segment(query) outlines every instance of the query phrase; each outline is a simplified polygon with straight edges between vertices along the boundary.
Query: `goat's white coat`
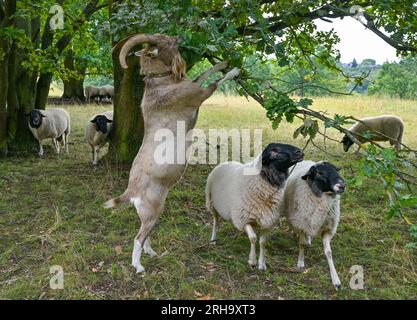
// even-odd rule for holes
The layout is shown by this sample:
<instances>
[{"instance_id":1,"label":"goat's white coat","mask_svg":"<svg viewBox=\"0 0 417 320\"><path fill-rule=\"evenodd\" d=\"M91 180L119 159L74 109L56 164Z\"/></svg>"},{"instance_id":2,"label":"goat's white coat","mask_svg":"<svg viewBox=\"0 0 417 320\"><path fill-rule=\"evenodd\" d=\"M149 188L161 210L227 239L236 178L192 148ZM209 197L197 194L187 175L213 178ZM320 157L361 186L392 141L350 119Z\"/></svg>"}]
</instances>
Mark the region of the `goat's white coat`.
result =
<instances>
[{"instance_id":1,"label":"goat's white coat","mask_svg":"<svg viewBox=\"0 0 417 320\"><path fill-rule=\"evenodd\" d=\"M218 220L217 215L219 215L224 219L232 222L237 229L241 231L246 231L251 243L251 250L248 261L250 265L256 265L256 254L255 250L256 236L252 226L258 226L261 230L260 247L261 245L258 267L263 270L266 269L264 253L264 246L266 239L266 231L272 228L279 216L279 208L283 199L284 187L279 189L268 182L260 176L261 164L261 155L258 155L254 160L248 163L244 164L237 162L228 162L218 165L208 176L206 188L206 205L209 211L213 213L214 219L213 231L211 241L215 241L216 237L216 231ZM255 167L257 174L250 175L244 173L251 172Z\"/></svg>"},{"instance_id":2,"label":"goat's white coat","mask_svg":"<svg viewBox=\"0 0 417 320\"><path fill-rule=\"evenodd\" d=\"M89 121L85 129L85 133L86 139L92 149L93 155L93 164L96 165L98 161L98 152L103 146L107 144L108 140L108 135L112 127L112 123L107 123L107 133L103 134L102 132L97 130L95 124L90 122L97 116L100 115L104 115L108 120L113 120L113 111L107 111L102 113L94 115Z\"/></svg>"},{"instance_id":3,"label":"goat's white coat","mask_svg":"<svg viewBox=\"0 0 417 320\"><path fill-rule=\"evenodd\" d=\"M52 138L55 149L58 154L60 153L60 147L57 138L62 137L62 141L64 145L66 152L68 152L68 136L70 133L70 117L69 113L65 110L61 108L56 108L54 109L42 110L41 112L45 117L42 118L42 125L38 128L34 128L30 126L30 122L28 120L28 126L33 135L39 144L39 155L43 156L43 149L42 140Z\"/></svg>"},{"instance_id":4,"label":"goat's white coat","mask_svg":"<svg viewBox=\"0 0 417 320\"><path fill-rule=\"evenodd\" d=\"M316 163L312 161L304 161L297 164L296 166L289 169L291 173L288 179L285 187L283 208L282 209L282 215L287 217L290 224L299 236L300 249L298 263L298 268L304 268L304 245L311 243L311 238L320 235L323 237L323 243L330 270L332 281L336 288L340 287L340 282L333 263L330 246L330 240L336 232L340 218L340 195L326 193L322 193L321 197L317 197L312 191L306 180L301 179L309 170Z\"/></svg>"}]
</instances>

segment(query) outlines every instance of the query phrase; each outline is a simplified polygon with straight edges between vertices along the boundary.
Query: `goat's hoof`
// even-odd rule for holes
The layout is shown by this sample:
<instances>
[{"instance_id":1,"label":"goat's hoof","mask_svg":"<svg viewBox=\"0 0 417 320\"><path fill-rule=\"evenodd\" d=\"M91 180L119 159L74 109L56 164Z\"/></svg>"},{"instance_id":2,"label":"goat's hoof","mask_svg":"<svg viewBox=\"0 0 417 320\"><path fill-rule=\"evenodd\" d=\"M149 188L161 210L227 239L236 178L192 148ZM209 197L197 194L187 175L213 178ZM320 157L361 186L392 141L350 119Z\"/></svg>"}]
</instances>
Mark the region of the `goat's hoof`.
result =
<instances>
[{"instance_id":1,"label":"goat's hoof","mask_svg":"<svg viewBox=\"0 0 417 320\"><path fill-rule=\"evenodd\" d=\"M228 72L227 76L231 78L229 79L232 79L238 76L240 76L238 75L242 72L241 71L240 69L235 67L236 68L234 68L230 71Z\"/></svg>"},{"instance_id":2,"label":"goat's hoof","mask_svg":"<svg viewBox=\"0 0 417 320\"><path fill-rule=\"evenodd\" d=\"M252 267L256 267L257 266L257 262L253 260L248 260L248 264Z\"/></svg>"},{"instance_id":3,"label":"goat's hoof","mask_svg":"<svg viewBox=\"0 0 417 320\"><path fill-rule=\"evenodd\" d=\"M266 265L264 262L263 264L259 264L258 267L259 270L265 271L267 268L266 269Z\"/></svg>"},{"instance_id":4,"label":"goat's hoof","mask_svg":"<svg viewBox=\"0 0 417 320\"><path fill-rule=\"evenodd\" d=\"M136 273L144 273L145 272L145 268L141 265L140 265L136 267Z\"/></svg>"},{"instance_id":5,"label":"goat's hoof","mask_svg":"<svg viewBox=\"0 0 417 320\"><path fill-rule=\"evenodd\" d=\"M152 258L153 257L158 256L158 255L155 251L151 250L149 251L145 251L146 254Z\"/></svg>"}]
</instances>

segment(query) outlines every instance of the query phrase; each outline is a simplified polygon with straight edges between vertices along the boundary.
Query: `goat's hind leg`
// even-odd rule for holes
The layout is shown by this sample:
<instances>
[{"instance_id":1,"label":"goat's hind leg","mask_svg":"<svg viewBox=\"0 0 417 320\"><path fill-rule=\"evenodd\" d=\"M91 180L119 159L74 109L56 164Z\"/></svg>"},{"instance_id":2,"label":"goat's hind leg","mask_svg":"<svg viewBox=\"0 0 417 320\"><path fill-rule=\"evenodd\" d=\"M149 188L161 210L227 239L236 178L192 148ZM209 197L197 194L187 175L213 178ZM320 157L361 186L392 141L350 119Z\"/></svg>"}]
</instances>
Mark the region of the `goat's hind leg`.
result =
<instances>
[{"instance_id":1,"label":"goat's hind leg","mask_svg":"<svg viewBox=\"0 0 417 320\"><path fill-rule=\"evenodd\" d=\"M141 221L140 229L134 241L134 248L132 254L132 264L136 269L137 273L145 272L145 270L141 263L141 259L142 249L148 254L152 255L152 253L156 254L150 246L149 237L156 223L159 218L163 205L163 200L159 200L159 202L153 199L152 204L146 199L134 198L136 199L131 199L135 206Z\"/></svg>"}]
</instances>

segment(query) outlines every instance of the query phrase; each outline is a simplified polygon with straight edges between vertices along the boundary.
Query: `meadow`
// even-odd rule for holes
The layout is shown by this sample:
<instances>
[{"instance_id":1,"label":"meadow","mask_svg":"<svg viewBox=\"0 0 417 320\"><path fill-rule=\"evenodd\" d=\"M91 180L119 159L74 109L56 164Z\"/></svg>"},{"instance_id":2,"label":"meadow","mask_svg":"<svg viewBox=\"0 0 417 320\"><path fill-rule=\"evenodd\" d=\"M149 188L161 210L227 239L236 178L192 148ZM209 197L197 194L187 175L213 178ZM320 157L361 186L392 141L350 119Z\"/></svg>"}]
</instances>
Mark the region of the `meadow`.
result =
<instances>
[{"instance_id":1,"label":"meadow","mask_svg":"<svg viewBox=\"0 0 417 320\"><path fill-rule=\"evenodd\" d=\"M111 106L85 105L81 106L63 106L71 113L72 127L70 153L57 156L53 151L51 142L47 141L43 158L38 157L35 150L28 150L28 154L0 160L0 299L417 299L417 250L404 248L410 239L406 224L398 219L386 220L387 209L382 187L377 179L369 179L360 187L353 188L348 184L354 176L358 158L351 152L344 154L341 144L317 137L317 144L328 153L308 144L305 159L321 160L325 159L343 167L341 174L347 181L347 190L342 197L342 215L338 231L332 242L333 256L343 289L336 292L331 284L328 267L320 239L314 239L312 247L306 249L306 269L301 271L296 268L298 249L296 238L283 220L271 232L267 246L267 271L263 272L248 267L249 240L229 223L221 222L216 246L209 244L212 218L205 208L204 190L206 178L214 165L190 165L183 178L170 192L162 215L152 237L152 246L159 255L153 258L145 256L142 261L146 269L146 274L137 274L130 264L133 239L139 229L139 219L133 207L125 205L113 210L102 209L103 202L122 193L127 185L129 166L109 163L104 159L95 169L91 164L91 151L84 138L84 128L91 115L110 109ZM226 97L217 95L205 102L201 109L197 127L206 131L211 128L263 129L263 146L271 142L282 142L304 147L307 141L301 137L293 139L292 133L302 124L298 119L291 124L284 122L274 131L260 106L241 97ZM413 129L417 126L417 102L373 97L338 97L334 98L315 98L314 109L359 117L386 114L395 114L403 118L406 126L404 143L417 150L417 137ZM353 290L349 287L350 267L360 265L364 270L364 290ZM64 272L64 288L55 290L50 289L50 266L61 265ZM341 140L341 134L334 130L327 130L328 135L337 140Z\"/></svg>"}]
</instances>

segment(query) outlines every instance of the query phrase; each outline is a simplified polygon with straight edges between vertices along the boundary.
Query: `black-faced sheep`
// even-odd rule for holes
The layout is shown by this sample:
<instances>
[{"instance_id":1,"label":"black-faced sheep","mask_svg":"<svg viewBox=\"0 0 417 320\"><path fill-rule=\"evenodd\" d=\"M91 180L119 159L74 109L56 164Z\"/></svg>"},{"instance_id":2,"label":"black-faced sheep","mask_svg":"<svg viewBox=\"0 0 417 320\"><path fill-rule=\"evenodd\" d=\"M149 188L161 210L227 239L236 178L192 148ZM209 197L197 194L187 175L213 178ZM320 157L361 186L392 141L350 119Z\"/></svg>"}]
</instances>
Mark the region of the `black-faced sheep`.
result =
<instances>
[{"instance_id":1,"label":"black-faced sheep","mask_svg":"<svg viewBox=\"0 0 417 320\"><path fill-rule=\"evenodd\" d=\"M29 116L28 125L30 130L39 143L39 154L41 157L44 153L42 142L45 139L52 138L57 154L60 154L60 142L62 141L66 151L68 154L68 136L70 132L70 116L66 110L59 108L54 109L42 110L35 109L25 116Z\"/></svg>"},{"instance_id":2,"label":"black-faced sheep","mask_svg":"<svg viewBox=\"0 0 417 320\"><path fill-rule=\"evenodd\" d=\"M211 241L215 241L219 216L226 220L230 220L239 231L246 231L251 243L251 248L248 263L252 266L256 266L256 234L253 228L260 227L260 250L258 268L262 270L266 270L265 257L265 245L267 232L273 227L279 215L279 208L283 199L284 186L288 175L288 168L303 159L303 153L299 148L286 144L272 143L265 148L262 153L251 162L244 164L237 162L229 162L218 165L208 176L206 188L206 205L209 211L213 213L214 223Z\"/></svg>"},{"instance_id":3,"label":"black-faced sheep","mask_svg":"<svg viewBox=\"0 0 417 320\"><path fill-rule=\"evenodd\" d=\"M370 141L389 141L391 145L394 145L396 150L400 150L404 131L404 124L400 117L392 115L381 115L383 116L372 117L360 119L361 122L358 122L350 128L348 129L360 143L364 143ZM343 146L346 153L354 142L345 134L341 142ZM366 132L369 132L369 138L366 138L362 135Z\"/></svg>"},{"instance_id":4,"label":"black-faced sheep","mask_svg":"<svg viewBox=\"0 0 417 320\"><path fill-rule=\"evenodd\" d=\"M97 165L98 159L98 155L100 148L107 144L108 140L108 135L112 127L113 117L113 111L108 111L103 113L95 115L89 122L86 127L86 138L92 149L93 161L93 165Z\"/></svg>"},{"instance_id":5,"label":"black-faced sheep","mask_svg":"<svg viewBox=\"0 0 417 320\"><path fill-rule=\"evenodd\" d=\"M304 269L304 245L311 245L311 238L320 235L322 236L324 251L329 265L332 282L336 289L340 288L341 284L333 262L330 242L333 236L336 232L340 217L340 194L344 192L345 187L345 183L338 173L339 168L328 162L322 162L304 161L297 164L288 179L284 192L284 200L282 214L287 217L289 223L298 234L299 240L299 254L297 266Z\"/></svg>"}]
</instances>

